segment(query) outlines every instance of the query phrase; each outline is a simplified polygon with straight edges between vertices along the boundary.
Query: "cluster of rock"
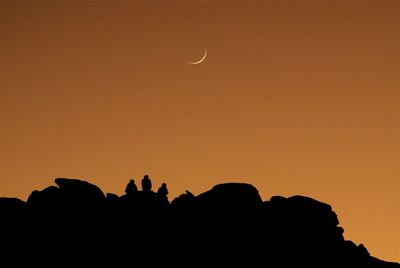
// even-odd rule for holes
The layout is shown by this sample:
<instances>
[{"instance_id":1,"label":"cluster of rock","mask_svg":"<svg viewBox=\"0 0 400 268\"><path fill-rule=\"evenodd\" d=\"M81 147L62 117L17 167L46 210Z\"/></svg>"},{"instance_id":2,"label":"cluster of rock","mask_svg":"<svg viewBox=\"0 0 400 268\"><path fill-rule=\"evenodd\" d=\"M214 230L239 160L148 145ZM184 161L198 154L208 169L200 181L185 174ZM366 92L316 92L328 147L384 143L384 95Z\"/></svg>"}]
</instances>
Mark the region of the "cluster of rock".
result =
<instances>
[{"instance_id":1,"label":"cluster of rock","mask_svg":"<svg viewBox=\"0 0 400 268\"><path fill-rule=\"evenodd\" d=\"M62 257L67 260L82 258L90 259L92 263L101 260L92 257L91 253L122 259L134 256L141 257L168 256L169 264L178 265L182 260L197 261L198 265L207 265L216 264L226 266L241 264L246 267L292 267L400 267L398 263L385 262L371 256L363 245L357 245L350 241L345 240L337 216L329 205L308 197L300 196L285 197L275 196L268 201L263 201L256 188L249 184L237 183L227 183L214 186L211 190L196 196L188 191L169 202L167 185L163 183L157 192L153 192L150 178L146 175L142 180L142 190L138 189L133 179L127 184L124 195L106 194L98 187L85 181L74 179L55 179L56 186L51 186L39 191L33 191L26 202L13 198L0 198L0 214L2 218L2 238L10 244L16 243L36 253L44 251L53 256L65 251L72 242L77 252ZM42 241L46 246L40 250L35 246L37 241ZM78 252L86 252L82 256Z\"/></svg>"},{"instance_id":2,"label":"cluster of rock","mask_svg":"<svg viewBox=\"0 0 400 268\"><path fill-rule=\"evenodd\" d=\"M125 189L126 194L121 196L111 193L104 194L102 190L97 186L82 180L59 178L55 179L56 186L50 186L40 191L36 190L31 193L26 203L15 199L0 199L0 207L3 202L3 207L10 207L14 201L14 207L27 208L41 210L52 210L58 212L63 212L64 210L73 211L98 210L103 208L114 209L120 209L124 208L137 209L143 208L149 210L160 208L160 209L169 207L168 196L168 191L165 183L163 183L157 192L152 191L152 182L147 174L142 180L142 189L140 192L133 179L130 180Z\"/></svg>"}]
</instances>

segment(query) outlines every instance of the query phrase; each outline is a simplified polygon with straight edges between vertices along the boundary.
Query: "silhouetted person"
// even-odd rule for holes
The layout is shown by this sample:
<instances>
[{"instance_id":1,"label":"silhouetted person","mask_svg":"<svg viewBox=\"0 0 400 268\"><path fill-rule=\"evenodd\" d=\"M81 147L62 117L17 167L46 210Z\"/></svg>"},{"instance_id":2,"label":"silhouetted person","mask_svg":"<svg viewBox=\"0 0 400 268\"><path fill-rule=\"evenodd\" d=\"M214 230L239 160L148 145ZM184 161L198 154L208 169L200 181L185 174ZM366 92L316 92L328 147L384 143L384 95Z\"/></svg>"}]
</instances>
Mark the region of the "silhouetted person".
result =
<instances>
[{"instance_id":1,"label":"silhouetted person","mask_svg":"<svg viewBox=\"0 0 400 268\"><path fill-rule=\"evenodd\" d=\"M152 185L151 180L150 180L148 175L145 175L141 182L142 186L142 190L145 192L150 192L152 188Z\"/></svg>"},{"instance_id":2,"label":"silhouetted person","mask_svg":"<svg viewBox=\"0 0 400 268\"><path fill-rule=\"evenodd\" d=\"M130 180L126 187L125 192L127 195L131 195L135 194L138 190L137 186L136 185L134 180L132 179L130 179Z\"/></svg>"},{"instance_id":3,"label":"silhouetted person","mask_svg":"<svg viewBox=\"0 0 400 268\"><path fill-rule=\"evenodd\" d=\"M157 193L162 197L163 197L167 198L168 192L167 186L166 183L162 183L161 187L158 189Z\"/></svg>"}]
</instances>

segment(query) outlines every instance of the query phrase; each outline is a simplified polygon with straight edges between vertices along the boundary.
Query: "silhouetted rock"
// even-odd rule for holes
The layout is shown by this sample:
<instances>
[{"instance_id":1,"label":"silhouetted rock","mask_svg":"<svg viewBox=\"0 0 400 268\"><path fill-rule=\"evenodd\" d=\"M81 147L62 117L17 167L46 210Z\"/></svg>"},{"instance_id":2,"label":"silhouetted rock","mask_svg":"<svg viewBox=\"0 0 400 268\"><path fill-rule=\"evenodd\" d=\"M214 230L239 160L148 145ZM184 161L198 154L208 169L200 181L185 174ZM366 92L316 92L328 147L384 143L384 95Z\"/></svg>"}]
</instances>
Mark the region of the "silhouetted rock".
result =
<instances>
[{"instance_id":1,"label":"silhouetted rock","mask_svg":"<svg viewBox=\"0 0 400 268\"><path fill-rule=\"evenodd\" d=\"M253 210L262 207L262 200L258 193L258 190L253 186L249 184L241 183L226 183L224 184L220 184L215 186L210 190L197 196L196 201L198 207L202 209L216 210L220 211L235 210L235 211L242 210Z\"/></svg>"},{"instance_id":2,"label":"silhouetted rock","mask_svg":"<svg viewBox=\"0 0 400 268\"><path fill-rule=\"evenodd\" d=\"M155 213L159 213L160 211L169 207L169 203L167 199L152 191L139 191L134 195L125 195L121 196L122 206L131 213L148 214Z\"/></svg>"},{"instance_id":3,"label":"silhouetted rock","mask_svg":"<svg viewBox=\"0 0 400 268\"><path fill-rule=\"evenodd\" d=\"M98 199L100 200L104 198L104 194L99 187L88 182L77 179L56 178L55 182L59 187L62 191L73 194L86 195L88 199L92 198L93 199Z\"/></svg>"},{"instance_id":4,"label":"silhouetted rock","mask_svg":"<svg viewBox=\"0 0 400 268\"><path fill-rule=\"evenodd\" d=\"M26 207L26 202L16 198L10 198L0 197L0 211L3 210L14 210L25 209Z\"/></svg>"},{"instance_id":5,"label":"silhouetted rock","mask_svg":"<svg viewBox=\"0 0 400 268\"><path fill-rule=\"evenodd\" d=\"M74 179L56 178L55 182L59 187L52 186L48 187L41 191L34 190L28 198L28 205L34 208L47 209L76 209L74 210L101 208L104 205L105 197L103 192L96 186L85 181Z\"/></svg>"},{"instance_id":6,"label":"silhouetted rock","mask_svg":"<svg viewBox=\"0 0 400 268\"><path fill-rule=\"evenodd\" d=\"M30 207L40 209L47 209L56 208L60 206L62 202L62 198L59 187L54 186L49 186L41 191L35 190L32 192L28 198L27 202Z\"/></svg>"},{"instance_id":7,"label":"silhouetted rock","mask_svg":"<svg viewBox=\"0 0 400 268\"><path fill-rule=\"evenodd\" d=\"M156 258L169 261L163 265L176 266L183 263L195 263L200 266L219 265L223 267L237 266L250 267L263 267L386 268L400 268L398 263L385 262L371 256L363 244L358 245L343 238L343 230L339 225L337 216L329 205L308 197L300 196L285 197L273 196L269 201L263 202L256 188L249 184L237 183L220 184L197 196L188 191L176 198L169 204L167 197L168 192L165 182L156 193L151 190L151 182L147 174L142 181L143 191L137 191L131 181L126 188L126 194L120 197L111 193L104 194L97 186L84 181L73 179L56 179L57 186L51 186L39 191L33 191L29 197L27 204L21 200L10 198L0 198L0 236L6 249L2 251L2 262L6 256L29 256L42 256L40 265L51 256L56 256L60 260L68 260L74 264L87 262L88 266L103 266L103 257L110 257L114 263L113 267L118 267L115 261L130 262L141 258L147 261ZM18 264L19 259L13 259L13 264Z\"/></svg>"},{"instance_id":8,"label":"silhouetted rock","mask_svg":"<svg viewBox=\"0 0 400 268\"><path fill-rule=\"evenodd\" d=\"M62 194L63 202L66 207L71 207L80 209L83 208L99 208L104 204L105 196L101 189L95 185L88 183L88 182L76 179L70 179L58 178L54 181L59 187Z\"/></svg>"},{"instance_id":9,"label":"silhouetted rock","mask_svg":"<svg viewBox=\"0 0 400 268\"><path fill-rule=\"evenodd\" d=\"M106 199L109 200L115 201L119 200L119 196L115 194L111 193L107 193L106 195Z\"/></svg>"},{"instance_id":10,"label":"silhouetted rock","mask_svg":"<svg viewBox=\"0 0 400 268\"><path fill-rule=\"evenodd\" d=\"M182 194L176 198L171 202L171 208L181 210L187 210L193 207L193 205L195 201L195 197L190 191L186 190L184 194Z\"/></svg>"},{"instance_id":11,"label":"silhouetted rock","mask_svg":"<svg viewBox=\"0 0 400 268\"><path fill-rule=\"evenodd\" d=\"M111 193L107 193L106 196L106 207L110 209L121 209L122 203L121 205L121 200L119 196L115 194Z\"/></svg>"},{"instance_id":12,"label":"silhouetted rock","mask_svg":"<svg viewBox=\"0 0 400 268\"><path fill-rule=\"evenodd\" d=\"M289 235L290 240L295 234L300 239L311 239L322 240L331 242L337 240L343 240L343 229L337 226L339 222L335 213L332 211L331 206L308 197L300 196L294 196L289 198L277 197L272 197L270 201L266 203L266 208L271 217L271 223L275 222L288 232L282 235Z\"/></svg>"}]
</instances>

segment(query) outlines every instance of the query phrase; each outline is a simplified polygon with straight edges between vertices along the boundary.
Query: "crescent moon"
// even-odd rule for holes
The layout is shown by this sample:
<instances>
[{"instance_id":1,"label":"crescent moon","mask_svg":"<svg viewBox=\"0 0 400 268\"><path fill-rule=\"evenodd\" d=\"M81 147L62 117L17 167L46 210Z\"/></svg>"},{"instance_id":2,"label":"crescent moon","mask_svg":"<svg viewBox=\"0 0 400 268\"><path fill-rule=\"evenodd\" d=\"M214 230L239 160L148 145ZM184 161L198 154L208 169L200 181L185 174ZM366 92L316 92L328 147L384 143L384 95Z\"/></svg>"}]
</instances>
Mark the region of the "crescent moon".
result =
<instances>
[{"instance_id":1,"label":"crescent moon","mask_svg":"<svg viewBox=\"0 0 400 268\"><path fill-rule=\"evenodd\" d=\"M205 53L203 57L199 60L195 62L193 62L189 61L190 64L195 65L200 63L204 61L207 55L207 49L205 49Z\"/></svg>"}]
</instances>

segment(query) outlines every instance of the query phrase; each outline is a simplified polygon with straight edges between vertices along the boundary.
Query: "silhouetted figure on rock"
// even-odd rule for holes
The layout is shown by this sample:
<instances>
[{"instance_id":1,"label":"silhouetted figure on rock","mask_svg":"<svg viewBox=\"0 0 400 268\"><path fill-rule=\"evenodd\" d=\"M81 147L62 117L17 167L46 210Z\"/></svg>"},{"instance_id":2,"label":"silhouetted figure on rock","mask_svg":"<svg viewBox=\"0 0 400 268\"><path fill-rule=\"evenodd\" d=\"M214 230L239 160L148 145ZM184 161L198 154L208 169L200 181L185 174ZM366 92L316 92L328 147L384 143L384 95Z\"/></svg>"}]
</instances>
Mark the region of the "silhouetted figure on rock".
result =
<instances>
[{"instance_id":1,"label":"silhouetted figure on rock","mask_svg":"<svg viewBox=\"0 0 400 268\"><path fill-rule=\"evenodd\" d=\"M138 192L138 189L136 185L134 180L132 179L130 179L130 180L126 187L125 192L128 196L131 195L133 195Z\"/></svg>"},{"instance_id":2,"label":"silhouetted figure on rock","mask_svg":"<svg viewBox=\"0 0 400 268\"><path fill-rule=\"evenodd\" d=\"M169 193L167 187L166 183L162 183L161 187L158 189L157 193L162 196L165 196L165 198L168 194Z\"/></svg>"},{"instance_id":3,"label":"silhouetted figure on rock","mask_svg":"<svg viewBox=\"0 0 400 268\"><path fill-rule=\"evenodd\" d=\"M142 186L142 190L145 192L151 192L152 186L151 180L150 180L148 175L145 175L141 182Z\"/></svg>"},{"instance_id":4,"label":"silhouetted figure on rock","mask_svg":"<svg viewBox=\"0 0 400 268\"><path fill-rule=\"evenodd\" d=\"M168 203L168 196L167 196L169 192L168 191L166 183L162 183L161 188L160 186L157 192L158 195L164 203L166 200Z\"/></svg>"}]
</instances>

